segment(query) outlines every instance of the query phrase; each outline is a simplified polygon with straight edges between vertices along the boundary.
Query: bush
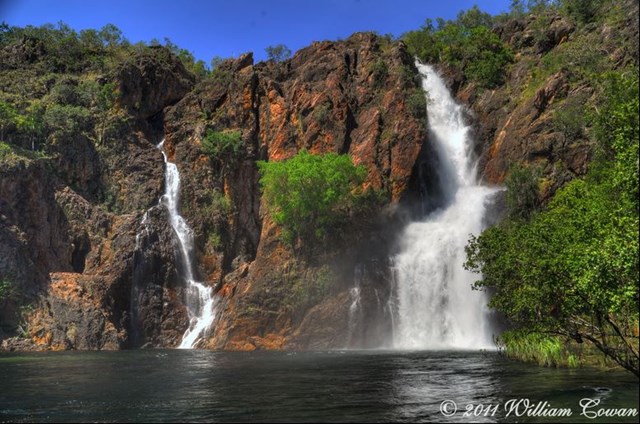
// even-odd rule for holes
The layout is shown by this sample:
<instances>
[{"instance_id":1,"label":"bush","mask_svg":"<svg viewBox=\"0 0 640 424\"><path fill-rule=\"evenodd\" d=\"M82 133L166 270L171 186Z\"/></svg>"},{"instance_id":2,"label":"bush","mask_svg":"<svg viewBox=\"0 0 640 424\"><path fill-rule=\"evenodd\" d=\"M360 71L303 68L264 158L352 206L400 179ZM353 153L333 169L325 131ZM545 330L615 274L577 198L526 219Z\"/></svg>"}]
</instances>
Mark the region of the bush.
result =
<instances>
[{"instance_id":1,"label":"bush","mask_svg":"<svg viewBox=\"0 0 640 424\"><path fill-rule=\"evenodd\" d=\"M512 219L528 219L538 208L539 204L538 200L540 172L532 166L528 166L518 164L511 166L505 181L505 185L507 189L506 196L506 200L509 210L509 214Z\"/></svg>"},{"instance_id":2,"label":"bush","mask_svg":"<svg viewBox=\"0 0 640 424\"><path fill-rule=\"evenodd\" d=\"M225 131L215 131L208 128L202 141L202 151L206 154L213 160L224 162L225 161L235 160L240 153L242 152L243 144L240 131L231 130Z\"/></svg>"},{"instance_id":3,"label":"bush","mask_svg":"<svg viewBox=\"0 0 640 424\"><path fill-rule=\"evenodd\" d=\"M410 111L415 118L424 120L426 116L427 98L425 92L420 88L414 88L411 92L407 99L407 105Z\"/></svg>"},{"instance_id":4,"label":"bush","mask_svg":"<svg viewBox=\"0 0 640 424\"><path fill-rule=\"evenodd\" d=\"M502 83L506 67L512 60L512 53L491 29L492 18L475 7L466 12L459 14L455 21L446 21L439 19L435 27L431 20L427 20L420 30L407 32L403 37L409 52L424 62L444 62L461 70L466 78L486 88L492 88Z\"/></svg>"},{"instance_id":5,"label":"bush","mask_svg":"<svg viewBox=\"0 0 640 424\"><path fill-rule=\"evenodd\" d=\"M303 150L291 159L280 162L257 162L262 175L260 182L268 210L276 224L282 225L285 241L292 244L299 239L308 243L322 240L332 228L346 221L353 212L358 210L366 196L361 192L360 187L366 175L366 169L362 166L355 166L349 156L332 153L321 155L315 155Z\"/></svg>"},{"instance_id":6,"label":"bush","mask_svg":"<svg viewBox=\"0 0 640 424\"><path fill-rule=\"evenodd\" d=\"M379 58L377 61L373 62L370 66L369 72L371 73L373 79L373 83L374 87L382 87L388 75L388 66L383 58Z\"/></svg>"},{"instance_id":7,"label":"bush","mask_svg":"<svg viewBox=\"0 0 640 424\"><path fill-rule=\"evenodd\" d=\"M603 2L602 0L561 0L560 3L562 11L577 23L583 25L592 22L596 16Z\"/></svg>"},{"instance_id":8,"label":"bush","mask_svg":"<svg viewBox=\"0 0 640 424\"><path fill-rule=\"evenodd\" d=\"M565 143L570 143L580 139L584 136L584 129L587 123L585 116L585 105L588 99L584 96L578 96L567 100L556 109L553 114L553 126L558 132L562 133Z\"/></svg>"}]
</instances>

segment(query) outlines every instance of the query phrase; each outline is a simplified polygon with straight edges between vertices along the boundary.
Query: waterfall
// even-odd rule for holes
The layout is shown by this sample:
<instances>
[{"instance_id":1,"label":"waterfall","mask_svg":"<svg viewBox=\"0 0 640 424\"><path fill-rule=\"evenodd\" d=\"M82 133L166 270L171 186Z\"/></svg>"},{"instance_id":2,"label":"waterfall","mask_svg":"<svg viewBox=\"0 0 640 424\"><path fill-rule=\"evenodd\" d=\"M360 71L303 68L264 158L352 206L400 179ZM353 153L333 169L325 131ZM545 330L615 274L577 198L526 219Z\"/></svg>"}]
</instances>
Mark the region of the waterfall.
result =
<instances>
[{"instance_id":1,"label":"waterfall","mask_svg":"<svg viewBox=\"0 0 640 424\"><path fill-rule=\"evenodd\" d=\"M163 149L164 139L157 147L161 150L166 165L165 178L165 192L160 201L167 209L169 214L170 224L178 240L180 258L184 266L184 278L186 282L186 295L185 304L187 308L189 319L189 328L185 331L179 348L192 348L207 334L215 318L218 301L218 296L214 296L212 288L206 286L200 282L196 281L194 274L193 255L193 232L179 212L178 207L179 202L180 176L177 165L169 161Z\"/></svg>"},{"instance_id":2,"label":"waterfall","mask_svg":"<svg viewBox=\"0 0 640 424\"><path fill-rule=\"evenodd\" d=\"M351 303L349 308L348 319L348 335L346 348L352 348L356 342L357 336L356 332L360 325L362 325L363 317L361 294L361 283L364 277L364 268L362 264L358 264L355 269L354 285L350 290Z\"/></svg>"},{"instance_id":3,"label":"waterfall","mask_svg":"<svg viewBox=\"0 0 640 424\"><path fill-rule=\"evenodd\" d=\"M491 197L497 190L479 184L476 175L476 162L473 156L469 126L464 123L462 107L455 102L443 81L429 65L416 64L422 77L422 86L428 97L428 117L430 137L436 151L437 174L443 199L437 199L443 206L429 214L420 221L409 224L402 234L400 252L393 260L394 265L396 290L395 309L397 316L393 331L393 346L402 349L437 349L460 348L464 349L493 348L491 329L489 324L485 293L470 288L478 276L464 270L465 248L470 234L477 234L482 230L484 213Z\"/></svg>"}]
</instances>

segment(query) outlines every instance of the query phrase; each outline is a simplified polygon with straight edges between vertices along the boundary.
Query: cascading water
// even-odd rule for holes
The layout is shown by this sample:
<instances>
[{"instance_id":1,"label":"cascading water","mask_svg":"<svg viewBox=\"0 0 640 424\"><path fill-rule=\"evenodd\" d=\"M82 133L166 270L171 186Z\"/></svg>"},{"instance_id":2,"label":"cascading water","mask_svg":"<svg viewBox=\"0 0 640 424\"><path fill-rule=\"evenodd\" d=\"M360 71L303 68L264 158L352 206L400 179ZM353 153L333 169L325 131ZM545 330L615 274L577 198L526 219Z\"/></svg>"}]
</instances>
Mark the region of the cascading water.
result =
<instances>
[{"instance_id":1,"label":"cascading water","mask_svg":"<svg viewBox=\"0 0 640 424\"><path fill-rule=\"evenodd\" d=\"M428 96L428 117L430 136L437 153L438 172L442 201L445 206L432 212L421 221L412 223L406 228L402 237L400 253L394 258L397 320L394 325L393 338L394 347L402 349L493 348L492 336L488 318L485 294L470 288L477 276L464 269L465 249L470 234L477 234L482 230L484 214L490 197L498 190L478 184L469 131L470 127L464 123L462 107L455 102L443 81L429 65L416 64L422 76L422 86Z\"/></svg>"},{"instance_id":2,"label":"cascading water","mask_svg":"<svg viewBox=\"0 0 640 424\"><path fill-rule=\"evenodd\" d=\"M178 239L180 257L183 263L186 283L186 297L185 302L190 320L189 327L185 332L179 348L192 348L209 330L215 318L218 300L217 296L214 296L212 288L205 285L195 280L192 260L193 240L193 234L187 223L179 213L178 208L179 200L180 176L176 165L169 161L163 149L164 139L157 147L161 150L166 164L165 179L165 192L160 201L168 210L170 223Z\"/></svg>"},{"instance_id":3,"label":"cascading water","mask_svg":"<svg viewBox=\"0 0 640 424\"><path fill-rule=\"evenodd\" d=\"M361 293L361 282L363 278L363 267L361 264L356 267L355 272L354 285L350 290L351 303L349 308L348 321L348 329L347 348L353 347L356 337L356 331L362 323L363 317Z\"/></svg>"}]
</instances>

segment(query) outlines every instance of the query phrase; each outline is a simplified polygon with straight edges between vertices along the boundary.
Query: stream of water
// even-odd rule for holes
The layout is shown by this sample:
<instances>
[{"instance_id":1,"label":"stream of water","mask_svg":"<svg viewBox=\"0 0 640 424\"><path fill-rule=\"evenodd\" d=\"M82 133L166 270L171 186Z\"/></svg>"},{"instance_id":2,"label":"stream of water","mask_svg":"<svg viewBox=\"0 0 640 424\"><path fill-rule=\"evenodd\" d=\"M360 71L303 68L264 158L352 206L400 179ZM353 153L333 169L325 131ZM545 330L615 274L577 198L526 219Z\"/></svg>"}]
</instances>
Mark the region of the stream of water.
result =
<instances>
[{"instance_id":1,"label":"stream of water","mask_svg":"<svg viewBox=\"0 0 640 424\"><path fill-rule=\"evenodd\" d=\"M424 219L408 225L401 237L401 252L394 258L396 281L397 322L394 329L393 347L403 349L446 349L450 348L485 349L494 347L484 293L472 290L471 285L479 276L464 270L465 247L471 234L479 234L482 229L486 206L497 189L484 186L478 183L469 125L464 122L462 106L455 102L444 82L431 66L416 64L421 75L423 88L428 98L427 110L430 138L437 154L437 171L441 199L425 199L426 203L435 200L444 205L428 214Z\"/></svg>"},{"instance_id":2,"label":"stream of water","mask_svg":"<svg viewBox=\"0 0 640 424\"><path fill-rule=\"evenodd\" d=\"M207 334L215 318L218 299L213 293L212 288L207 286L195 279L193 259L193 232L179 212L180 175L176 165L168 160L163 148L164 140L157 146L162 152L166 164L165 183L165 192L160 202L165 205L169 213L170 223L178 240L180 257L184 265L184 278L186 282L186 297L185 301L190 321L189 327L184 334L179 348L192 348Z\"/></svg>"}]
</instances>

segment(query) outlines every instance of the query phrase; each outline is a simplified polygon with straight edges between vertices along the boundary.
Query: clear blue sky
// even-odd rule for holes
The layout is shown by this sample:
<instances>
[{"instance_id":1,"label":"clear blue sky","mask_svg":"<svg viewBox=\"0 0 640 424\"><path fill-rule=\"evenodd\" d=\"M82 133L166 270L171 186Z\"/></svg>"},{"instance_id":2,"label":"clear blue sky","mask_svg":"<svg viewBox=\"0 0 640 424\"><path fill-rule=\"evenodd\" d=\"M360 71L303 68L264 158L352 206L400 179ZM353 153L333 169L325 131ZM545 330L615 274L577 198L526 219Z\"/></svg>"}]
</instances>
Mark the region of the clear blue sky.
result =
<instances>
[{"instance_id":1,"label":"clear blue sky","mask_svg":"<svg viewBox=\"0 0 640 424\"><path fill-rule=\"evenodd\" d=\"M98 29L110 22L119 27L131 42L169 39L179 46L193 52L196 57L209 63L213 56L230 57L252 50L257 61L265 58L264 47L281 43L285 44L294 52L314 41L344 38L357 31L374 31L399 35L406 31L418 28L426 18L454 18L460 10L467 10L475 4L488 13L497 14L508 10L511 0L231 0L157 0L129 1L117 0L0 0L0 20L16 26L39 25L62 21L77 30L92 28Z\"/></svg>"}]
</instances>

